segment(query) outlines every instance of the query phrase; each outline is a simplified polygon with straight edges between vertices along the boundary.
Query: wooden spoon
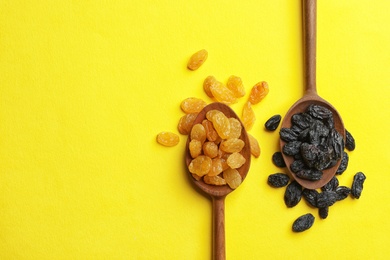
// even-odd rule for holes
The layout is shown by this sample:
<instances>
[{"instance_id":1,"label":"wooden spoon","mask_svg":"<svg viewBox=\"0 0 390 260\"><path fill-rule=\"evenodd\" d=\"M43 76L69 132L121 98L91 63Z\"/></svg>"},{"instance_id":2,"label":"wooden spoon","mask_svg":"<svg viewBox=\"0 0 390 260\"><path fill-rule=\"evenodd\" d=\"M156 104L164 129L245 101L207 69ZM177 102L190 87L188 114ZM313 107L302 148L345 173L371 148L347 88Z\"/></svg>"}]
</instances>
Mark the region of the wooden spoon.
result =
<instances>
[{"instance_id":1,"label":"wooden spoon","mask_svg":"<svg viewBox=\"0 0 390 260\"><path fill-rule=\"evenodd\" d=\"M304 112L310 104L317 104L325 107L332 111L334 120L335 128L343 137L345 140L345 130L343 122L337 110L329 103L318 95L316 91L316 15L317 9L316 4L316 0L302 0L303 10L303 32L304 54L304 68L306 88L306 92L303 97L296 102L289 110L285 116L281 126L281 128L287 128L291 127L291 118L294 114ZM321 187L330 181L335 174L342 160L340 160L331 168L323 170L323 178L317 181L312 181L299 178L290 170L290 166L294 159L290 156L287 156L282 153L287 167L294 179L302 186L309 189L316 189ZM280 148L283 149L285 142L280 139Z\"/></svg>"},{"instance_id":2,"label":"wooden spoon","mask_svg":"<svg viewBox=\"0 0 390 260\"><path fill-rule=\"evenodd\" d=\"M213 259L221 260L226 258L225 241L225 224L224 209L225 198L229 193L233 191L228 185L220 186L211 185L207 184L202 180L197 181L188 170L190 178L195 185L197 187L212 198L213 216ZM200 112L194 122L194 124L201 123L206 118L206 114L208 111L216 109L224 113L229 118L233 117L239 120L242 126L242 132L240 138L245 142L245 146L240 153L243 155L246 160L244 165L237 169L241 176L243 181L247 174L250 166L251 156L249 141L247 133L239 118L231 108L224 104L216 102L208 105ZM189 146L190 138L188 138L186 146L185 161L186 161L187 169L192 160L189 150Z\"/></svg>"}]
</instances>

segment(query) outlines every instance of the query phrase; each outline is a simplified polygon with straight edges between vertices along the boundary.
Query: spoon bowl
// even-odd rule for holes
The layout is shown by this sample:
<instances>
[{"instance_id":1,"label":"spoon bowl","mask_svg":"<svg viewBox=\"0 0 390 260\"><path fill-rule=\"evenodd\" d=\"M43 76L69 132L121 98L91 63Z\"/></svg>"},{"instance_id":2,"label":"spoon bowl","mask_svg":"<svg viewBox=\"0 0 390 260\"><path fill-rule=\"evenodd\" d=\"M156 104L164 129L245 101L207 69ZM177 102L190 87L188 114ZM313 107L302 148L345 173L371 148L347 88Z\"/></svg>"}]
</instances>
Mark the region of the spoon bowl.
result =
<instances>
[{"instance_id":1,"label":"spoon bowl","mask_svg":"<svg viewBox=\"0 0 390 260\"><path fill-rule=\"evenodd\" d=\"M345 128L341 117L336 109L332 105L317 94L316 87L316 19L317 5L316 0L302 0L303 12L303 33L304 55L304 62L305 68L304 68L306 88L306 92L303 97L296 102L289 110L282 121L281 128L287 128L291 127L291 117L295 114L304 112L310 104L315 104L320 105L329 109L333 114L334 125L336 130L342 135L345 141ZM323 170L323 177L317 181L312 181L303 179L296 176L294 172L291 171L290 166L294 159L294 158L286 155L282 153L287 168L294 179L302 186L309 189L316 189L322 187L332 179L341 163L341 159L331 168ZM280 141L280 149L282 150L285 143L281 138Z\"/></svg>"},{"instance_id":2,"label":"spoon bowl","mask_svg":"<svg viewBox=\"0 0 390 260\"><path fill-rule=\"evenodd\" d=\"M189 150L190 137L189 137L186 144L185 160L189 177L196 187L197 187L212 199L213 213L213 259L225 259L226 256L225 243L224 202L227 195L233 191L228 185L218 186L207 184L202 180L196 180L188 170L188 167L192 160ZM241 136L239 138L244 141L245 145L240 152L247 161L241 167L237 169L242 178L243 182L250 168L251 155L248 135L241 121L234 111L228 106L222 103L215 102L208 105L202 109L199 113L193 124L201 123L206 117L206 113L211 110L218 110L224 113L229 118L235 118L240 121L242 128Z\"/></svg>"}]
</instances>

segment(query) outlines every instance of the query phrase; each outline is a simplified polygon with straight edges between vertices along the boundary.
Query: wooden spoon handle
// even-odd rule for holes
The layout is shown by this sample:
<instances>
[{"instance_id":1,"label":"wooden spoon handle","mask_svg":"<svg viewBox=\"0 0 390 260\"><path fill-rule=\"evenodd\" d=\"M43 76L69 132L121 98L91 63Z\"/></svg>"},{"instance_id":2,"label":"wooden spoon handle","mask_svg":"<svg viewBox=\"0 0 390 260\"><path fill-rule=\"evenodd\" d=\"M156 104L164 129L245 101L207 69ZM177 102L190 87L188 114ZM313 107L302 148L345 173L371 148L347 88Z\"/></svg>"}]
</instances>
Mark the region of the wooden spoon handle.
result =
<instances>
[{"instance_id":1,"label":"wooden spoon handle","mask_svg":"<svg viewBox=\"0 0 390 260\"><path fill-rule=\"evenodd\" d=\"M306 89L306 94L316 94L316 26L317 0L303 0L302 4L303 6L303 36L304 58L304 70Z\"/></svg>"},{"instance_id":2,"label":"wooden spoon handle","mask_svg":"<svg viewBox=\"0 0 390 260\"><path fill-rule=\"evenodd\" d=\"M213 259L216 260L225 260L226 258L225 241L225 214L224 209L225 197L213 197L212 201L213 207Z\"/></svg>"}]
</instances>

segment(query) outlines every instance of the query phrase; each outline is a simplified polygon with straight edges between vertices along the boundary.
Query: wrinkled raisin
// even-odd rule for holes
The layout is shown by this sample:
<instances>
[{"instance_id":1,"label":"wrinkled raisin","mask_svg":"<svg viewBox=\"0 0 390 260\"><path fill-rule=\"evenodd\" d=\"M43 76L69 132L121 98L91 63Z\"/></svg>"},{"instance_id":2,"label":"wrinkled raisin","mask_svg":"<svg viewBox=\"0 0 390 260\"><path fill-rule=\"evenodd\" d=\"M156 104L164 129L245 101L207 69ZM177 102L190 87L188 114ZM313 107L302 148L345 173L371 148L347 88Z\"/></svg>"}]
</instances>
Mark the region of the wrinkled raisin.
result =
<instances>
[{"instance_id":1,"label":"wrinkled raisin","mask_svg":"<svg viewBox=\"0 0 390 260\"><path fill-rule=\"evenodd\" d=\"M191 70L195 70L199 68L206 60L208 56L208 54L207 50L203 49L202 49L192 55L189 60L187 64L187 68Z\"/></svg>"},{"instance_id":2,"label":"wrinkled raisin","mask_svg":"<svg viewBox=\"0 0 390 260\"><path fill-rule=\"evenodd\" d=\"M319 105L312 104L307 108L307 112L312 116L315 118L323 120L322 119L332 118L333 114L330 110L323 106Z\"/></svg>"},{"instance_id":3,"label":"wrinkled raisin","mask_svg":"<svg viewBox=\"0 0 390 260\"><path fill-rule=\"evenodd\" d=\"M296 173L304 169L305 167L305 163L301 160L294 160L290 165L290 170L295 173Z\"/></svg>"},{"instance_id":4,"label":"wrinkled raisin","mask_svg":"<svg viewBox=\"0 0 390 260\"><path fill-rule=\"evenodd\" d=\"M339 186L339 182L337 178L337 177L334 176L329 182L322 187L321 188L322 191L335 191L338 186Z\"/></svg>"},{"instance_id":5,"label":"wrinkled raisin","mask_svg":"<svg viewBox=\"0 0 390 260\"><path fill-rule=\"evenodd\" d=\"M258 103L263 99L265 98L265 97L269 92L269 87L267 82L263 81L261 82L259 82L252 87L249 97L249 102L253 104L257 104Z\"/></svg>"},{"instance_id":6,"label":"wrinkled raisin","mask_svg":"<svg viewBox=\"0 0 390 260\"><path fill-rule=\"evenodd\" d=\"M233 75L229 77L229 78L226 85L228 89L230 89L235 97L238 98L243 97L245 94L245 89L241 78Z\"/></svg>"},{"instance_id":7,"label":"wrinkled raisin","mask_svg":"<svg viewBox=\"0 0 390 260\"><path fill-rule=\"evenodd\" d=\"M206 102L201 99L193 97L189 97L191 98L185 98L187 99L183 100L180 106L183 112L188 113L186 114L193 113L199 113L207 104Z\"/></svg>"},{"instance_id":8,"label":"wrinkled raisin","mask_svg":"<svg viewBox=\"0 0 390 260\"><path fill-rule=\"evenodd\" d=\"M326 219L328 217L329 211L329 207L325 207L323 208L319 208L318 212L321 219Z\"/></svg>"},{"instance_id":9,"label":"wrinkled raisin","mask_svg":"<svg viewBox=\"0 0 390 260\"><path fill-rule=\"evenodd\" d=\"M162 132L158 134L156 140L157 138L157 142L162 145L165 146L171 147L177 145L179 142L179 137L178 135L171 132Z\"/></svg>"},{"instance_id":10,"label":"wrinkled raisin","mask_svg":"<svg viewBox=\"0 0 390 260\"><path fill-rule=\"evenodd\" d=\"M187 135L189 134L192 128L193 123L195 120L198 114L196 113L190 113L192 114L187 114L181 117L178 124L178 130L180 134Z\"/></svg>"},{"instance_id":11,"label":"wrinkled raisin","mask_svg":"<svg viewBox=\"0 0 390 260\"><path fill-rule=\"evenodd\" d=\"M292 230L295 232L302 232L309 229L312 226L314 222L315 218L311 213L307 213L307 214L301 216L294 221L292 226Z\"/></svg>"},{"instance_id":12,"label":"wrinkled raisin","mask_svg":"<svg viewBox=\"0 0 390 260\"><path fill-rule=\"evenodd\" d=\"M286 164L285 163L281 152L275 152L272 157L272 160L275 165L276 166L281 168L286 167Z\"/></svg>"},{"instance_id":13,"label":"wrinkled raisin","mask_svg":"<svg viewBox=\"0 0 390 260\"><path fill-rule=\"evenodd\" d=\"M284 196L284 200L287 207L293 207L297 205L301 199L302 195L302 188L300 184L296 181L289 182L291 183L287 185Z\"/></svg>"},{"instance_id":14,"label":"wrinkled raisin","mask_svg":"<svg viewBox=\"0 0 390 260\"><path fill-rule=\"evenodd\" d=\"M218 156L218 149L219 151L218 145L213 142L205 142L202 147L203 151L203 152L205 155L211 157L209 158L214 158Z\"/></svg>"},{"instance_id":15,"label":"wrinkled raisin","mask_svg":"<svg viewBox=\"0 0 390 260\"><path fill-rule=\"evenodd\" d=\"M230 132L228 138L239 138L241 134L242 130L242 126L239 120L235 118L229 118L230 126Z\"/></svg>"},{"instance_id":16,"label":"wrinkled raisin","mask_svg":"<svg viewBox=\"0 0 390 260\"><path fill-rule=\"evenodd\" d=\"M343 153L340 165L336 172L337 175L341 175L347 168L349 160L349 156L348 155L344 150Z\"/></svg>"},{"instance_id":17,"label":"wrinkled raisin","mask_svg":"<svg viewBox=\"0 0 390 260\"><path fill-rule=\"evenodd\" d=\"M317 198L318 194L319 194L317 190L309 189L305 189L302 191L302 195L303 197L311 206L316 207L317 207Z\"/></svg>"},{"instance_id":18,"label":"wrinkled raisin","mask_svg":"<svg viewBox=\"0 0 390 260\"><path fill-rule=\"evenodd\" d=\"M218 158L214 158L216 159L212 159L212 163L210 171L206 174L209 176L216 176L222 173L223 169L222 160Z\"/></svg>"},{"instance_id":19,"label":"wrinkled raisin","mask_svg":"<svg viewBox=\"0 0 390 260\"><path fill-rule=\"evenodd\" d=\"M215 77L213 76L210 76L206 77L206 78L203 83L203 88L206 94L211 98L213 98L213 95L211 91L211 86L213 86L217 81Z\"/></svg>"},{"instance_id":20,"label":"wrinkled raisin","mask_svg":"<svg viewBox=\"0 0 390 260\"><path fill-rule=\"evenodd\" d=\"M244 141L240 139L236 138L231 138L233 139L228 139L223 141L220 145L220 149L225 152L228 153L240 152L245 145Z\"/></svg>"},{"instance_id":21,"label":"wrinkled raisin","mask_svg":"<svg viewBox=\"0 0 390 260\"><path fill-rule=\"evenodd\" d=\"M203 176L207 174L210 170L212 165L212 160L210 157L202 155L199 155L199 156L192 160L188 167L189 171L199 176Z\"/></svg>"},{"instance_id":22,"label":"wrinkled raisin","mask_svg":"<svg viewBox=\"0 0 390 260\"><path fill-rule=\"evenodd\" d=\"M334 204L337 200L337 193L334 191L324 191L320 193L319 193L317 197L317 207L320 208L328 207Z\"/></svg>"},{"instance_id":23,"label":"wrinkled raisin","mask_svg":"<svg viewBox=\"0 0 390 260\"><path fill-rule=\"evenodd\" d=\"M246 162L246 160L240 153L236 152L234 152L229 156L227 160L227 164L228 164L230 168L234 169L239 168Z\"/></svg>"},{"instance_id":24,"label":"wrinkled raisin","mask_svg":"<svg viewBox=\"0 0 390 260\"><path fill-rule=\"evenodd\" d=\"M268 184L274 187L278 188L286 186L289 183L290 179L288 175L283 173L275 173L270 175L269 175L267 180Z\"/></svg>"},{"instance_id":25,"label":"wrinkled raisin","mask_svg":"<svg viewBox=\"0 0 390 260\"><path fill-rule=\"evenodd\" d=\"M337 187L335 191L336 191L337 199L336 197L337 201L338 201L342 200L348 197L348 196L351 192L351 189L348 187L344 186L340 186L338 187Z\"/></svg>"},{"instance_id":26,"label":"wrinkled raisin","mask_svg":"<svg viewBox=\"0 0 390 260\"><path fill-rule=\"evenodd\" d=\"M217 81L212 85L210 86L210 90L212 94L212 95L217 101L222 103L229 104L235 103L237 102L237 98L234 95L232 91L225 86L225 85L218 81Z\"/></svg>"},{"instance_id":27,"label":"wrinkled raisin","mask_svg":"<svg viewBox=\"0 0 390 260\"><path fill-rule=\"evenodd\" d=\"M297 140L298 136L296 133L289 128L281 128L279 133L280 137L283 141L288 142Z\"/></svg>"},{"instance_id":28,"label":"wrinkled raisin","mask_svg":"<svg viewBox=\"0 0 390 260\"><path fill-rule=\"evenodd\" d=\"M206 134L206 139L209 141L213 142L217 140L219 136L215 129L214 130L213 124L212 122L206 119L202 121L202 125L204 126Z\"/></svg>"},{"instance_id":29,"label":"wrinkled raisin","mask_svg":"<svg viewBox=\"0 0 390 260\"><path fill-rule=\"evenodd\" d=\"M265 128L269 131L275 131L279 125L279 124L281 120L281 116L279 115L275 115L273 116L267 120L265 124Z\"/></svg>"},{"instance_id":30,"label":"wrinkled raisin","mask_svg":"<svg viewBox=\"0 0 390 260\"><path fill-rule=\"evenodd\" d=\"M308 180L312 181L316 181L321 179L323 175L323 172L319 170L315 169L305 169L298 171L296 174L297 177Z\"/></svg>"},{"instance_id":31,"label":"wrinkled raisin","mask_svg":"<svg viewBox=\"0 0 390 260\"><path fill-rule=\"evenodd\" d=\"M193 126L191 132L190 131L190 136L191 140L197 140L201 142L202 145L205 142L206 138L206 133L205 129L203 125L198 123Z\"/></svg>"},{"instance_id":32,"label":"wrinkled raisin","mask_svg":"<svg viewBox=\"0 0 390 260\"><path fill-rule=\"evenodd\" d=\"M230 123L229 119L225 116L225 114L217 110L211 110L206 113L206 116L210 116L207 118L213 123L213 126L216 131L221 138L225 139L229 137L230 131Z\"/></svg>"},{"instance_id":33,"label":"wrinkled raisin","mask_svg":"<svg viewBox=\"0 0 390 260\"><path fill-rule=\"evenodd\" d=\"M191 157L194 158L198 157L202 152L202 145L201 141L194 139L190 141L189 145L189 149Z\"/></svg>"},{"instance_id":34,"label":"wrinkled raisin","mask_svg":"<svg viewBox=\"0 0 390 260\"><path fill-rule=\"evenodd\" d=\"M206 184L217 185L217 186L224 185L226 184L226 180L224 178L217 176L213 176L205 175L203 178L203 179Z\"/></svg>"},{"instance_id":35,"label":"wrinkled raisin","mask_svg":"<svg viewBox=\"0 0 390 260\"><path fill-rule=\"evenodd\" d=\"M346 135L346 139L345 148L350 151L353 151L355 148L355 142L354 138L351 133L347 130L345 130Z\"/></svg>"},{"instance_id":36,"label":"wrinkled raisin","mask_svg":"<svg viewBox=\"0 0 390 260\"><path fill-rule=\"evenodd\" d=\"M250 102L246 102L243 108L242 113L242 122L244 126L247 131L251 130L253 126L256 119L255 113L254 112L252 108L252 106Z\"/></svg>"},{"instance_id":37,"label":"wrinkled raisin","mask_svg":"<svg viewBox=\"0 0 390 260\"><path fill-rule=\"evenodd\" d=\"M236 169L232 169L230 168L224 171L223 172L223 176L230 188L235 189L242 183L242 178L238 171Z\"/></svg>"},{"instance_id":38,"label":"wrinkled raisin","mask_svg":"<svg viewBox=\"0 0 390 260\"><path fill-rule=\"evenodd\" d=\"M302 143L299 141L290 141L292 142L285 143L283 147L283 153L290 156L293 156L299 153L300 151L300 147Z\"/></svg>"},{"instance_id":39,"label":"wrinkled raisin","mask_svg":"<svg viewBox=\"0 0 390 260\"><path fill-rule=\"evenodd\" d=\"M261 150L260 146L256 138L251 135L248 132L248 137L250 145L251 154L256 158L258 158L260 156Z\"/></svg>"},{"instance_id":40,"label":"wrinkled raisin","mask_svg":"<svg viewBox=\"0 0 390 260\"><path fill-rule=\"evenodd\" d=\"M354 175L351 191L351 193L354 198L359 199L361 195L363 188L363 184L366 178L366 177L363 172L359 172Z\"/></svg>"}]
</instances>

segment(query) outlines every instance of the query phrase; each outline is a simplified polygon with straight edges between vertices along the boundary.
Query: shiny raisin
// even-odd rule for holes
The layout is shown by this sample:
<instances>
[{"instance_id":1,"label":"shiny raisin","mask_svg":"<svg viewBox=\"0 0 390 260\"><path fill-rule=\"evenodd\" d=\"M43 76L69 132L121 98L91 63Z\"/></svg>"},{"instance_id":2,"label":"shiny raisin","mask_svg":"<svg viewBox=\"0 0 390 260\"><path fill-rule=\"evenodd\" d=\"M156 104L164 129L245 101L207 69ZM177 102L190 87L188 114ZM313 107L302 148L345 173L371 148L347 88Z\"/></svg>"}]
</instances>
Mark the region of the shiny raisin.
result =
<instances>
[{"instance_id":1,"label":"shiny raisin","mask_svg":"<svg viewBox=\"0 0 390 260\"><path fill-rule=\"evenodd\" d=\"M287 185L284 196L284 200L287 207L293 207L297 205L301 199L302 195L302 187L298 182L294 180Z\"/></svg>"},{"instance_id":2,"label":"shiny raisin","mask_svg":"<svg viewBox=\"0 0 390 260\"><path fill-rule=\"evenodd\" d=\"M346 135L346 139L345 148L350 151L356 150L355 149L355 142L354 138L351 133L347 130L345 130Z\"/></svg>"},{"instance_id":3,"label":"shiny raisin","mask_svg":"<svg viewBox=\"0 0 390 260\"><path fill-rule=\"evenodd\" d=\"M266 121L265 126L266 130L271 131L275 131L279 125L281 120L281 116L279 115L275 115L273 116Z\"/></svg>"},{"instance_id":4,"label":"shiny raisin","mask_svg":"<svg viewBox=\"0 0 390 260\"><path fill-rule=\"evenodd\" d=\"M289 183L290 179L288 175L283 173L276 173L269 175L267 181L270 186L278 188L286 186Z\"/></svg>"},{"instance_id":5,"label":"shiny raisin","mask_svg":"<svg viewBox=\"0 0 390 260\"><path fill-rule=\"evenodd\" d=\"M210 157L202 155L199 156L192 160L188 167L189 171L199 176L203 176L207 174L210 170L212 165L212 160Z\"/></svg>"},{"instance_id":6,"label":"shiny raisin","mask_svg":"<svg viewBox=\"0 0 390 260\"><path fill-rule=\"evenodd\" d=\"M211 85L212 87L217 81L215 77L213 76L210 76L206 77L206 78L203 83L203 88L206 94L211 98L213 98L213 95L210 89L211 89Z\"/></svg>"},{"instance_id":7,"label":"shiny raisin","mask_svg":"<svg viewBox=\"0 0 390 260\"><path fill-rule=\"evenodd\" d=\"M191 113L199 113L207 104L206 102L201 99L193 97L189 97L191 98L185 98L187 99L183 100L180 106L181 106L182 111L188 114Z\"/></svg>"},{"instance_id":8,"label":"shiny raisin","mask_svg":"<svg viewBox=\"0 0 390 260\"><path fill-rule=\"evenodd\" d=\"M248 133L248 137L250 146L251 154L256 158L258 158L259 157L261 153L261 149L259 144L256 138L254 137Z\"/></svg>"},{"instance_id":9,"label":"shiny raisin","mask_svg":"<svg viewBox=\"0 0 390 260\"><path fill-rule=\"evenodd\" d=\"M234 96L233 92L229 89L223 84L220 82L218 81L214 83L216 84L211 85L210 88L212 95L217 101L226 104L230 104L235 103L237 102L237 98Z\"/></svg>"},{"instance_id":10,"label":"shiny raisin","mask_svg":"<svg viewBox=\"0 0 390 260\"><path fill-rule=\"evenodd\" d=\"M179 137L177 134L170 132L162 132L158 134L156 140L157 138L157 142L162 145L165 146L171 147L177 145L179 142Z\"/></svg>"},{"instance_id":11,"label":"shiny raisin","mask_svg":"<svg viewBox=\"0 0 390 260\"><path fill-rule=\"evenodd\" d=\"M189 134L192 128L194 122L198 114L196 113L190 113L192 114L187 114L181 117L178 124L178 130L180 134L187 135Z\"/></svg>"},{"instance_id":12,"label":"shiny raisin","mask_svg":"<svg viewBox=\"0 0 390 260\"><path fill-rule=\"evenodd\" d=\"M223 172L223 178L224 178L231 189L236 189L242 182L242 178L238 171L236 169L232 169L230 168L224 171Z\"/></svg>"},{"instance_id":13,"label":"shiny raisin","mask_svg":"<svg viewBox=\"0 0 390 260\"><path fill-rule=\"evenodd\" d=\"M351 193L354 198L359 199L363 190L363 184L366 178L366 177L363 172L359 172L354 175L352 186L351 189Z\"/></svg>"},{"instance_id":14,"label":"shiny raisin","mask_svg":"<svg viewBox=\"0 0 390 260\"><path fill-rule=\"evenodd\" d=\"M256 117L254 111L253 111L251 102L246 102L243 108L242 113L242 122L244 126L247 131L251 130L253 126L256 119Z\"/></svg>"},{"instance_id":15,"label":"shiny raisin","mask_svg":"<svg viewBox=\"0 0 390 260\"><path fill-rule=\"evenodd\" d=\"M234 152L229 156L227 160L227 164L228 164L230 168L234 169L239 168L246 162L246 160L240 153L236 152Z\"/></svg>"},{"instance_id":16,"label":"shiny raisin","mask_svg":"<svg viewBox=\"0 0 390 260\"><path fill-rule=\"evenodd\" d=\"M208 54L207 50L203 49L202 49L193 54L190 58L187 64L187 68L191 70L197 70L206 60L208 56Z\"/></svg>"},{"instance_id":17,"label":"shiny raisin","mask_svg":"<svg viewBox=\"0 0 390 260\"><path fill-rule=\"evenodd\" d=\"M307 213L307 214L301 216L294 221L292 226L292 230L295 232L302 232L311 228L314 222L315 218L311 213Z\"/></svg>"},{"instance_id":18,"label":"shiny raisin","mask_svg":"<svg viewBox=\"0 0 390 260\"><path fill-rule=\"evenodd\" d=\"M251 104L256 104L260 102L268 93L269 91L269 87L267 82L263 81L254 85L251 90L249 97L249 102L253 103Z\"/></svg>"},{"instance_id":19,"label":"shiny raisin","mask_svg":"<svg viewBox=\"0 0 390 260\"><path fill-rule=\"evenodd\" d=\"M228 89L230 89L235 97L238 98L243 97L245 94L245 89L242 81L240 77L232 75L229 78L226 85Z\"/></svg>"}]
</instances>

